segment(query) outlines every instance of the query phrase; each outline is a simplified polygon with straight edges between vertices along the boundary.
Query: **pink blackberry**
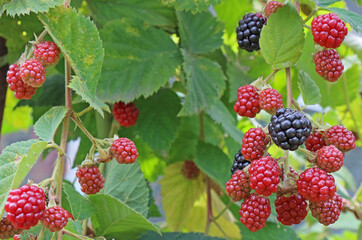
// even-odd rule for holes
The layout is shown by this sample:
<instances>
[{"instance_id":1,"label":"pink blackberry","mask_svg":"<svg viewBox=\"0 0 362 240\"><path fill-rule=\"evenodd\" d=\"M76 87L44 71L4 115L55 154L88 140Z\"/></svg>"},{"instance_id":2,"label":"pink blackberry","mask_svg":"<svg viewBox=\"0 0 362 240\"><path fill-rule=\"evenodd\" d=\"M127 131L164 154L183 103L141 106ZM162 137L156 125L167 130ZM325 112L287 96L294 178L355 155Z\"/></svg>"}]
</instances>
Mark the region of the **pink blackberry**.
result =
<instances>
[{"instance_id":1,"label":"pink blackberry","mask_svg":"<svg viewBox=\"0 0 362 240\"><path fill-rule=\"evenodd\" d=\"M138 154L137 149L135 145L132 141L127 138L119 138L115 140L114 140L112 144L110 149L112 153L113 153L116 160L121 164L129 164L134 163L137 158L138 158Z\"/></svg>"},{"instance_id":2,"label":"pink blackberry","mask_svg":"<svg viewBox=\"0 0 362 240\"><path fill-rule=\"evenodd\" d=\"M9 85L9 89L14 92L14 94L15 98L20 99L30 99L36 92L36 88L32 87L27 84L23 82L20 76L20 69L18 65L16 64L12 64L9 68L8 73L7 71L7 76L6 80Z\"/></svg>"},{"instance_id":3,"label":"pink blackberry","mask_svg":"<svg viewBox=\"0 0 362 240\"><path fill-rule=\"evenodd\" d=\"M281 170L277 162L270 156L267 156L260 159L252 161L248 170L249 173L250 187L255 190L257 194L265 196L269 196L274 193L278 190L278 185L280 181Z\"/></svg>"},{"instance_id":4,"label":"pink blackberry","mask_svg":"<svg viewBox=\"0 0 362 240\"><path fill-rule=\"evenodd\" d=\"M347 34L348 30L343 20L342 20L334 13L328 13L330 14L325 14L314 18L311 24L312 33L314 38L315 43L316 43L327 48L336 48L340 46L344 39Z\"/></svg>"},{"instance_id":5,"label":"pink blackberry","mask_svg":"<svg viewBox=\"0 0 362 240\"><path fill-rule=\"evenodd\" d=\"M45 77L46 71L42 64L38 60L34 59L33 59L25 61L21 66L20 69L20 76L24 83L25 83L35 88L38 88L42 86L45 80Z\"/></svg>"},{"instance_id":6,"label":"pink blackberry","mask_svg":"<svg viewBox=\"0 0 362 240\"><path fill-rule=\"evenodd\" d=\"M267 220L271 213L271 208L269 199L265 197L259 196L254 193L245 198L245 199L240 208L239 213L241 217L240 222L244 224L250 231L255 232L265 227L266 223Z\"/></svg>"},{"instance_id":7,"label":"pink blackberry","mask_svg":"<svg viewBox=\"0 0 362 240\"><path fill-rule=\"evenodd\" d=\"M305 198L310 201L325 201L333 197L336 190L335 181L332 175L327 174L327 172L317 167L307 169L302 173L301 173L297 182L297 186L299 194Z\"/></svg>"},{"instance_id":8,"label":"pink blackberry","mask_svg":"<svg viewBox=\"0 0 362 240\"><path fill-rule=\"evenodd\" d=\"M280 2L278 1L270 1L267 5L264 11L265 12L265 16L268 18L269 18L271 14L276 12L278 8L284 7L282 6L284 5Z\"/></svg>"},{"instance_id":9,"label":"pink blackberry","mask_svg":"<svg viewBox=\"0 0 362 240\"><path fill-rule=\"evenodd\" d=\"M245 116L251 118L255 118L256 114L260 112L259 98L258 89L253 86L249 85L244 85L246 86L243 86L238 89L237 100L234 106L234 111L240 115L241 116Z\"/></svg>"}]
</instances>

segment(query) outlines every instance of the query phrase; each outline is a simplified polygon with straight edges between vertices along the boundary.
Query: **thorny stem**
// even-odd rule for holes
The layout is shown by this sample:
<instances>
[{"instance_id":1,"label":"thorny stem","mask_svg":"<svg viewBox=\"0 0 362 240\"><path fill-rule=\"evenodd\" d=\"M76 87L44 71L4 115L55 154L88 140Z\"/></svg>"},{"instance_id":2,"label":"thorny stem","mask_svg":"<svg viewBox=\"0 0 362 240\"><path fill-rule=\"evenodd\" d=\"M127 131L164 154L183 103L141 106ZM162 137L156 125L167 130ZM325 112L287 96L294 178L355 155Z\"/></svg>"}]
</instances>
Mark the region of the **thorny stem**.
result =
<instances>
[{"instance_id":1,"label":"thorny stem","mask_svg":"<svg viewBox=\"0 0 362 240\"><path fill-rule=\"evenodd\" d=\"M287 68L285 69L286 73L287 89L287 108L290 108L291 106L292 101L293 97L292 92L292 88L291 77L290 68Z\"/></svg>"}]
</instances>

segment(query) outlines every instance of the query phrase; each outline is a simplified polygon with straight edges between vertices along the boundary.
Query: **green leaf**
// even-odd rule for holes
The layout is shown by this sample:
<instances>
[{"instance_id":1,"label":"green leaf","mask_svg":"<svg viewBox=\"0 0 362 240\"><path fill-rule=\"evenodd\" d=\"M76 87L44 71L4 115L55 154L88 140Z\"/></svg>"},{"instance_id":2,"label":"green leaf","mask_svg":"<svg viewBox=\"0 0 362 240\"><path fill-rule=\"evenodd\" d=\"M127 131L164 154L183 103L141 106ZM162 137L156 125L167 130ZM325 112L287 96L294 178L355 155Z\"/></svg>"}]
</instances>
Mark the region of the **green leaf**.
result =
<instances>
[{"instance_id":1,"label":"green leaf","mask_svg":"<svg viewBox=\"0 0 362 240\"><path fill-rule=\"evenodd\" d=\"M237 142L241 144L243 135L241 131L236 127L236 116L233 117L229 111L223 103L219 100L217 100L210 108L206 110L207 114L216 122L222 125L226 132L228 134Z\"/></svg>"},{"instance_id":2,"label":"green leaf","mask_svg":"<svg viewBox=\"0 0 362 240\"><path fill-rule=\"evenodd\" d=\"M94 229L97 236L102 236L108 239L113 239L132 240L136 239L141 234L149 230L157 232L161 234L158 228L155 226L139 213L134 210L121 201L111 196L99 193L94 195L89 196L90 201L97 207L97 213L91 218Z\"/></svg>"},{"instance_id":3,"label":"green leaf","mask_svg":"<svg viewBox=\"0 0 362 240\"><path fill-rule=\"evenodd\" d=\"M178 162L168 166L165 170L165 174L160 181L161 187L162 203L168 225L171 230L182 230L184 224L187 220L190 213L195 202L201 195L204 191L205 185L200 174L197 179L191 180L187 179L181 174L181 170L183 166L184 162Z\"/></svg>"},{"instance_id":4,"label":"green leaf","mask_svg":"<svg viewBox=\"0 0 362 240\"><path fill-rule=\"evenodd\" d=\"M68 219L68 222L65 228L67 230L71 232L76 233L80 235L82 235L82 222L80 221L73 221L72 219ZM67 235L63 235L63 239L66 240L74 240L74 237ZM90 238L87 240L91 240L91 238ZM62 204L63 206L63 203Z\"/></svg>"},{"instance_id":5,"label":"green leaf","mask_svg":"<svg viewBox=\"0 0 362 240\"><path fill-rule=\"evenodd\" d=\"M162 237L160 237L157 233L153 232L148 232L141 237L140 240L224 240L224 238L213 237L209 236L204 236L204 234L202 233L187 233L175 232L171 232L163 233Z\"/></svg>"},{"instance_id":6,"label":"green leaf","mask_svg":"<svg viewBox=\"0 0 362 240\"><path fill-rule=\"evenodd\" d=\"M344 20L348 22L356 32L362 31L362 16L356 13L345 9L339 8L329 7L331 8L325 8L335 13Z\"/></svg>"},{"instance_id":7,"label":"green leaf","mask_svg":"<svg viewBox=\"0 0 362 240\"><path fill-rule=\"evenodd\" d=\"M184 58L184 68L186 73L187 79L187 87L188 93L186 97L184 105L182 109L179 114L179 116L182 116L195 114L204 109L212 105L222 94L225 88L225 80L226 78L223 73L219 64L208 59L203 57L198 57L189 55L186 51L182 51Z\"/></svg>"},{"instance_id":8,"label":"green leaf","mask_svg":"<svg viewBox=\"0 0 362 240\"><path fill-rule=\"evenodd\" d=\"M199 141L198 143L196 156L195 161L196 165L204 172L209 176L215 180L220 186L224 187L229 179L230 173L230 169L232 162L228 157L222 150L215 146L210 144Z\"/></svg>"},{"instance_id":9,"label":"green leaf","mask_svg":"<svg viewBox=\"0 0 362 240\"><path fill-rule=\"evenodd\" d=\"M20 56L24 50L26 44L28 44L28 41L33 40L34 36L34 33L39 34L43 29L42 24L37 18L37 16L33 13L29 14L31 15L26 15L21 17L15 16L17 17L12 17L5 15L1 16L0 21L0 36L1 36L7 39L6 44L8 52L7 54L9 63L11 64L15 62Z\"/></svg>"},{"instance_id":10,"label":"green leaf","mask_svg":"<svg viewBox=\"0 0 362 240\"><path fill-rule=\"evenodd\" d=\"M44 13L49 11L50 8L54 8L55 6L59 6L64 4L64 0L46 0L48 1L40 0L15 0L8 3L7 3L3 6L3 10L6 10L7 14L11 16L19 15L28 14L31 12L39 13L40 12Z\"/></svg>"},{"instance_id":11,"label":"green leaf","mask_svg":"<svg viewBox=\"0 0 362 240\"><path fill-rule=\"evenodd\" d=\"M100 83L102 87L96 91L102 100L113 103L120 100L129 102L141 96L147 97L151 95L167 83L170 77L172 77L177 66L181 65L181 57L178 48L167 33L160 29L153 28L138 21L126 22L128 21L115 21L108 24L102 29L101 34L105 49L105 56Z\"/></svg>"},{"instance_id":12,"label":"green leaf","mask_svg":"<svg viewBox=\"0 0 362 240\"><path fill-rule=\"evenodd\" d=\"M179 161L183 161L187 159L193 159L196 151L197 142L199 137L199 120L197 116L192 116L190 117L184 117L181 119L181 123L176 137L172 144L167 160L170 164L171 163Z\"/></svg>"},{"instance_id":13,"label":"green leaf","mask_svg":"<svg viewBox=\"0 0 362 240\"><path fill-rule=\"evenodd\" d=\"M299 78L298 85L301 93L305 104L308 105L318 104L321 100L321 94L319 89L315 82L314 82L306 72L302 71L300 71L298 75L298 80Z\"/></svg>"},{"instance_id":14,"label":"green leaf","mask_svg":"<svg viewBox=\"0 0 362 240\"><path fill-rule=\"evenodd\" d=\"M179 11L176 13L179 24L179 29L181 40L181 46L189 52L196 53L208 53L213 51L218 48L222 45L223 24L217 21L217 19L209 12L205 12L198 14L194 15L190 12L183 12Z\"/></svg>"},{"instance_id":15,"label":"green leaf","mask_svg":"<svg viewBox=\"0 0 362 240\"><path fill-rule=\"evenodd\" d=\"M273 69L277 69L291 67L297 62L301 55L304 44L304 36L302 20L292 3L288 3L281 8L274 14L269 17L267 24L263 28L261 34L260 45L261 51L267 63L271 64Z\"/></svg>"},{"instance_id":16,"label":"green leaf","mask_svg":"<svg viewBox=\"0 0 362 240\"><path fill-rule=\"evenodd\" d=\"M11 189L18 188L32 167L35 163L47 144L46 142L41 141L35 139L14 143L2 150L0 157L0 213L2 213L2 209L4 208L7 197Z\"/></svg>"},{"instance_id":17,"label":"green leaf","mask_svg":"<svg viewBox=\"0 0 362 240\"><path fill-rule=\"evenodd\" d=\"M214 6L215 10L217 14L217 18L221 20L225 25L225 29L229 36L234 33L236 38L236 36L235 32L237 25L238 21L242 18L242 16L249 12L253 10L252 0L242 0L244 1L236 0L226 0L228 1L223 1L218 5ZM237 9L237 11L234 10Z\"/></svg>"},{"instance_id":18,"label":"green leaf","mask_svg":"<svg viewBox=\"0 0 362 240\"><path fill-rule=\"evenodd\" d=\"M204 11L208 9L210 5L214 5L214 6L221 2L221 0L162 0L163 3L170 6L174 6L177 10L182 10L191 11L193 14Z\"/></svg>"},{"instance_id":19,"label":"green leaf","mask_svg":"<svg viewBox=\"0 0 362 240\"><path fill-rule=\"evenodd\" d=\"M137 122L140 137L153 149L160 153L169 151L171 144L175 138L180 124L180 120L177 116L177 114L181 108L180 100L176 93L168 89L161 89L155 94L145 100L143 100L138 104L140 112Z\"/></svg>"},{"instance_id":20,"label":"green leaf","mask_svg":"<svg viewBox=\"0 0 362 240\"><path fill-rule=\"evenodd\" d=\"M83 220L88 218L92 216L96 213L96 207L87 199L81 195L80 194L80 193L76 191L72 185L64 181L63 186L63 199L66 200L62 202L62 206L69 212L72 213L73 217L77 220Z\"/></svg>"},{"instance_id":21,"label":"green leaf","mask_svg":"<svg viewBox=\"0 0 362 240\"><path fill-rule=\"evenodd\" d=\"M46 14L40 14L39 18L54 41L61 50L62 53L69 62L72 68L78 77L85 81L89 91L94 94L97 87L103 61L104 53L101 40L97 29L93 22L88 18L85 17L82 13L78 13L75 9L60 7L51 10Z\"/></svg>"},{"instance_id":22,"label":"green leaf","mask_svg":"<svg viewBox=\"0 0 362 240\"><path fill-rule=\"evenodd\" d=\"M34 132L38 135L41 140L48 142L52 142L54 137L55 132L65 116L67 112L67 108L63 106L57 106L52 108L43 115L34 125Z\"/></svg>"},{"instance_id":23,"label":"green leaf","mask_svg":"<svg viewBox=\"0 0 362 240\"><path fill-rule=\"evenodd\" d=\"M262 239L275 240L298 240L300 239L297 235L293 228L279 224L268 222L267 222L266 226L262 229L256 232L252 232L243 225L240 226L242 232L243 238L250 240L258 240Z\"/></svg>"},{"instance_id":24,"label":"green leaf","mask_svg":"<svg viewBox=\"0 0 362 240\"><path fill-rule=\"evenodd\" d=\"M325 7L333 4L342 0L313 0L318 3L318 6L323 7Z\"/></svg>"},{"instance_id":25,"label":"green leaf","mask_svg":"<svg viewBox=\"0 0 362 240\"><path fill-rule=\"evenodd\" d=\"M100 23L105 24L110 21L117 19L128 18L132 18L144 21L151 25L158 26L170 27L174 28L176 25L176 18L175 13L173 9L162 5L160 0L149 0L145 1L141 0L130 0L126 1L122 0L92 0L88 1L88 5L92 13L92 16Z\"/></svg>"},{"instance_id":26,"label":"green leaf","mask_svg":"<svg viewBox=\"0 0 362 240\"><path fill-rule=\"evenodd\" d=\"M112 196L120 200L141 214L146 217L148 212L149 192L143 173L140 169L140 165L137 160L134 164L120 164L114 160L107 164L104 175L106 179L102 193Z\"/></svg>"},{"instance_id":27,"label":"green leaf","mask_svg":"<svg viewBox=\"0 0 362 240\"><path fill-rule=\"evenodd\" d=\"M82 101L83 100L90 104L90 106L94 108L103 118L104 115L103 110L110 112L108 105L106 104L91 92L88 87L86 81L82 81L77 75L75 78L74 76L69 86L69 87L75 91L78 95L82 97Z\"/></svg>"}]
</instances>

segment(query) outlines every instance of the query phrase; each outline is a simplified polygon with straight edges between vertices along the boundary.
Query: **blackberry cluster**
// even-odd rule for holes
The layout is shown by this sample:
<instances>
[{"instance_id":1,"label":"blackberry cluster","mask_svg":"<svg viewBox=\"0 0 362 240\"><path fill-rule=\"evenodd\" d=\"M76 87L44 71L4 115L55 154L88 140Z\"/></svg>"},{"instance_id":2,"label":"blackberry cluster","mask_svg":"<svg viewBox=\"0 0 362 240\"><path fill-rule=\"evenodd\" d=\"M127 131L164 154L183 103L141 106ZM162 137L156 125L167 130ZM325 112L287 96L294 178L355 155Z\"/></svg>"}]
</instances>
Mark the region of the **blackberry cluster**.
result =
<instances>
[{"instance_id":1,"label":"blackberry cluster","mask_svg":"<svg viewBox=\"0 0 362 240\"><path fill-rule=\"evenodd\" d=\"M236 30L238 44L241 49L244 49L250 52L257 50L260 50L259 41L260 35L262 28L266 23L266 19L262 14L258 13L250 13L248 14L243 16L242 20L239 21L239 25Z\"/></svg>"},{"instance_id":2,"label":"blackberry cluster","mask_svg":"<svg viewBox=\"0 0 362 240\"><path fill-rule=\"evenodd\" d=\"M242 170L249 165L250 165L250 162L244 159L244 158L241 152L241 148L235 156L234 161L234 162L231 168L231 173L233 174L238 170Z\"/></svg>"},{"instance_id":3,"label":"blackberry cluster","mask_svg":"<svg viewBox=\"0 0 362 240\"><path fill-rule=\"evenodd\" d=\"M312 129L312 125L310 121L299 111L288 108L281 108L277 110L276 114L271 117L271 122L268 126L269 132L271 136L274 143L278 146L285 150L295 151L301 145L307 140L310 134Z\"/></svg>"}]
</instances>

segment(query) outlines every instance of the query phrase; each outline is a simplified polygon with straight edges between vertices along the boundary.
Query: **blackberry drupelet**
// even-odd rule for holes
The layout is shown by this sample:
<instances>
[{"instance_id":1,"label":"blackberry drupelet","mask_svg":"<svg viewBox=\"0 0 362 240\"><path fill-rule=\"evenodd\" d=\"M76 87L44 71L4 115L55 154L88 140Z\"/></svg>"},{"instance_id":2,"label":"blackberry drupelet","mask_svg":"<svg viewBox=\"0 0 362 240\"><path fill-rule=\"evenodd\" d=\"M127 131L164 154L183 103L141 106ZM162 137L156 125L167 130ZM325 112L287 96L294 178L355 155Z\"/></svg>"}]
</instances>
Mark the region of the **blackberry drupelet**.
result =
<instances>
[{"instance_id":1,"label":"blackberry drupelet","mask_svg":"<svg viewBox=\"0 0 362 240\"><path fill-rule=\"evenodd\" d=\"M310 134L312 129L312 125L309 119L306 118L301 112L287 108L281 108L277 110L276 114L271 117L271 122L268 126L269 132L271 136L274 143L278 146L285 150L295 151L301 145L307 140Z\"/></svg>"},{"instance_id":2,"label":"blackberry drupelet","mask_svg":"<svg viewBox=\"0 0 362 240\"><path fill-rule=\"evenodd\" d=\"M240 48L247 50L249 52L251 52L255 50L260 50L259 41L260 35L262 28L266 23L266 19L262 14L258 13L250 13L248 14L243 16L242 20L239 21L239 25L236 30L237 38L238 43Z\"/></svg>"},{"instance_id":3,"label":"blackberry drupelet","mask_svg":"<svg viewBox=\"0 0 362 240\"><path fill-rule=\"evenodd\" d=\"M250 162L244 159L244 158L241 152L241 148L235 156L234 161L234 162L231 168L231 173L233 174L238 170L242 170L249 165L250 165Z\"/></svg>"}]
</instances>

